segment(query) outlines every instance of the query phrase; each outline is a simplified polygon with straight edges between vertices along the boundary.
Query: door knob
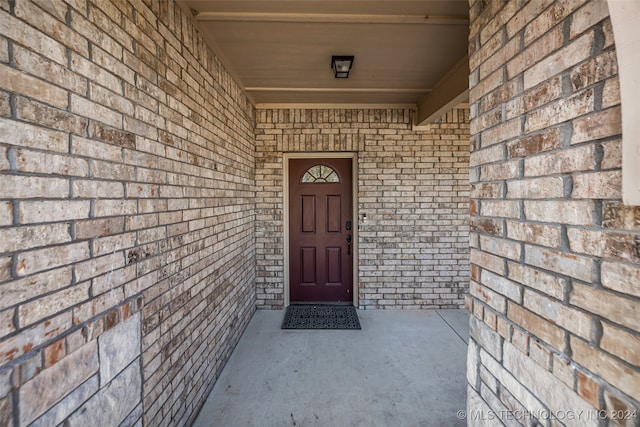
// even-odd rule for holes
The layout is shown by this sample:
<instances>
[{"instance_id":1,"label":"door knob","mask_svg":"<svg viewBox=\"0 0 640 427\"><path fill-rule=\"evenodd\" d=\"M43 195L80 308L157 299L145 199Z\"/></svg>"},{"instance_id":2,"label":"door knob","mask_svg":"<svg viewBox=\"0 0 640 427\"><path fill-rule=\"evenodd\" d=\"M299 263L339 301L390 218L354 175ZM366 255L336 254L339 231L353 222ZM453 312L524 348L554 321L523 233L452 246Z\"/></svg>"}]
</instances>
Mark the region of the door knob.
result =
<instances>
[{"instance_id":1,"label":"door knob","mask_svg":"<svg viewBox=\"0 0 640 427\"><path fill-rule=\"evenodd\" d=\"M351 255L351 247L352 237L349 233L346 238L347 246L347 255Z\"/></svg>"}]
</instances>

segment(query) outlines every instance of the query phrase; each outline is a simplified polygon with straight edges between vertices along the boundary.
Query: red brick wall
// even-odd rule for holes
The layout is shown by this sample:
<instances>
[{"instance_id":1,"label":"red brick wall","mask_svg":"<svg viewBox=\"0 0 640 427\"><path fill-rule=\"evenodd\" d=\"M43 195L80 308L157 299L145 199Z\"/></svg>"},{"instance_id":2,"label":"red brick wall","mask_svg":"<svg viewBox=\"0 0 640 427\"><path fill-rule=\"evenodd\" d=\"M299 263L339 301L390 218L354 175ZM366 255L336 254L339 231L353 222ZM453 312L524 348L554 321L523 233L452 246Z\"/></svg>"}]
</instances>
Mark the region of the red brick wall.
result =
<instances>
[{"instance_id":1,"label":"red brick wall","mask_svg":"<svg viewBox=\"0 0 640 427\"><path fill-rule=\"evenodd\" d=\"M615 410L640 410L640 289L640 210L621 203L621 121L615 45L605 0L571 0L559 2L538 0L534 1L471 1L470 65L471 153L471 290L467 308L473 313L471 324L472 340L469 350L469 411L537 411L537 417L582 409L598 416L591 420L583 418L581 425L597 425L599 416L615 417Z\"/></svg>"}]
</instances>

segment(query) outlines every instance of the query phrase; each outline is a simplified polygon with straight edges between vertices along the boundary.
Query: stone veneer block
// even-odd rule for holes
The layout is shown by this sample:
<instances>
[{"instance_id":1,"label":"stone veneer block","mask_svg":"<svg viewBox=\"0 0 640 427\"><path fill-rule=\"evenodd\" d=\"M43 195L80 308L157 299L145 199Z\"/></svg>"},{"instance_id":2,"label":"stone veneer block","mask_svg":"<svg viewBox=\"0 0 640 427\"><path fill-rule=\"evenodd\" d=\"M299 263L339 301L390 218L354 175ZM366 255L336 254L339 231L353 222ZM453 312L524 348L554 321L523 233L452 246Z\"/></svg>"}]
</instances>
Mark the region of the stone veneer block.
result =
<instances>
[{"instance_id":1,"label":"stone veneer block","mask_svg":"<svg viewBox=\"0 0 640 427\"><path fill-rule=\"evenodd\" d=\"M489 328L486 324L479 320L474 315L470 319L470 333L478 342L479 346L484 349L496 359L500 359L501 350L500 343L500 336L494 331Z\"/></svg>"},{"instance_id":2,"label":"stone veneer block","mask_svg":"<svg viewBox=\"0 0 640 427\"><path fill-rule=\"evenodd\" d=\"M466 373L467 379L469 384L476 387L478 378L479 352L478 346L476 344L474 340L470 340L468 344L467 357Z\"/></svg>"},{"instance_id":3,"label":"stone veneer block","mask_svg":"<svg viewBox=\"0 0 640 427\"><path fill-rule=\"evenodd\" d=\"M498 381L510 393L529 411L539 413L546 411L545 407L530 390L521 383L518 378L513 375L488 354L484 349L480 349L480 356L481 362L487 369Z\"/></svg>"},{"instance_id":4,"label":"stone veneer block","mask_svg":"<svg viewBox=\"0 0 640 427\"><path fill-rule=\"evenodd\" d=\"M503 425L499 421L493 418L489 419L490 418L489 414L492 414L492 410L472 387L467 387L467 409L466 416L473 419L473 421L469 421L469 425L473 425L477 427L494 427Z\"/></svg>"},{"instance_id":5,"label":"stone veneer block","mask_svg":"<svg viewBox=\"0 0 640 427\"><path fill-rule=\"evenodd\" d=\"M0 399L0 425L4 426L8 426L13 425L13 415L12 408L13 410L12 398L12 394Z\"/></svg>"},{"instance_id":6,"label":"stone veneer block","mask_svg":"<svg viewBox=\"0 0 640 427\"><path fill-rule=\"evenodd\" d=\"M563 421L575 426L599 426L599 421L595 415L596 409L582 399L551 373L534 362L510 343L504 343L504 366L510 372L525 386L535 394L549 409L553 413L558 415L571 411L576 414L585 414L578 420L574 420L573 425L568 419Z\"/></svg>"},{"instance_id":7,"label":"stone veneer block","mask_svg":"<svg viewBox=\"0 0 640 427\"><path fill-rule=\"evenodd\" d=\"M100 361L100 383L102 387L109 382L132 362L135 358L139 356L141 347L140 339L141 335L140 326L140 311L125 321L106 332L98 338L98 345Z\"/></svg>"},{"instance_id":8,"label":"stone veneer block","mask_svg":"<svg viewBox=\"0 0 640 427\"><path fill-rule=\"evenodd\" d=\"M139 359L138 359L117 376L113 380L108 386L104 387L71 416L64 424L68 427L95 426L119 425L136 406L140 403L141 399L142 381L141 376Z\"/></svg>"},{"instance_id":9,"label":"stone veneer block","mask_svg":"<svg viewBox=\"0 0 640 427\"><path fill-rule=\"evenodd\" d=\"M4 398L8 394L11 392L12 386L11 382L12 376L12 370L5 370L0 373L0 398Z\"/></svg>"},{"instance_id":10,"label":"stone veneer block","mask_svg":"<svg viewBox=\"0 0 640 427\"><path fill-rule=\"evenodd\" d=\"M96 341L92 341L49 368L44 370L21 387L19 393L20 425L28 425L58 401L79 386L98 370L98 364L97 345Z\"/></svg>"},{"instance_id":11,"label":"stone veneer block","mask_svg":"<svg viewBox=\"0 0 640 427\"><path fill-rule=\"evenodd\" d=\"M72 413L93 395L99 388L99 381L97 375L95 375L88 380L39 418L34 423L29 426L32 427L46 427L58 425L61 423Z\"/></svg>"}]
</instances>

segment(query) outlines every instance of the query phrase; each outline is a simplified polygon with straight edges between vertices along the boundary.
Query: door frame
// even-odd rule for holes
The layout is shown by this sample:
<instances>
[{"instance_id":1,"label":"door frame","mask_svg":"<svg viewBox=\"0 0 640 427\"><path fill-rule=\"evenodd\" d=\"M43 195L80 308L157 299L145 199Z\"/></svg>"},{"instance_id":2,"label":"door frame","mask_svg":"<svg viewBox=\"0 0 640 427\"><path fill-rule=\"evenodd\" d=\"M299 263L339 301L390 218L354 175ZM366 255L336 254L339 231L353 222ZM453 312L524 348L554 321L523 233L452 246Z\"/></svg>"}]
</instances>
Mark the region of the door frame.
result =
<instances>
[{"instance_id":1,"label":"door frame","mask_svg":"<svg viewBox=\"0 0 640 427\"><path fill-rule=\"evenodd\" d=\"M348 158L352 159L352 201L353 223L353 245L352 268L353 272L352 285L352 302L354 307L358 307L359 272L358 274L359 233L358 190L358 181L357 152L298 152L294 153L283 153L283 205L284 239L284 308L288 307L290 303L290 245L289 241L290 237L289 216L289 160L296 159L333 158Z\"/></svg>"}]
</instances>

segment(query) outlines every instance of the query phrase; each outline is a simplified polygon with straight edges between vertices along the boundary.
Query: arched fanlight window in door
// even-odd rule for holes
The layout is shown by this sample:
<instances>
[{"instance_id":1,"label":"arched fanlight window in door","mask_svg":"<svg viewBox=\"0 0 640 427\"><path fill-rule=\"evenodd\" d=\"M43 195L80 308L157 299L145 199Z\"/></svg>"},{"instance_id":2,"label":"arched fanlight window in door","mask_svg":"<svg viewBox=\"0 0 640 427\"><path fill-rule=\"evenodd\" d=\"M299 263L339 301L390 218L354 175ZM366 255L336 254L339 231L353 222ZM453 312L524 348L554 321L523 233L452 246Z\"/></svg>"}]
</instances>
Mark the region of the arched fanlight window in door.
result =
<instances>
[{"instance_id":1,"label":"arched fanlight window in door","mask_svg":"<svg viewBox=\"0 0 640 427\"><path fill-rule=\"evenodd\" d=\"M314 165L307 170L303 175L301 179L301 183L339 183L340 181L339 177L335 170L328 166L324 165Z\"/></svg>"}]
</instances>

